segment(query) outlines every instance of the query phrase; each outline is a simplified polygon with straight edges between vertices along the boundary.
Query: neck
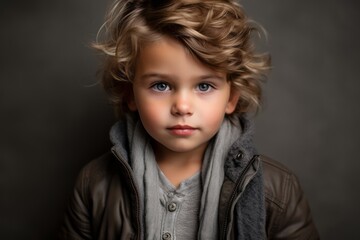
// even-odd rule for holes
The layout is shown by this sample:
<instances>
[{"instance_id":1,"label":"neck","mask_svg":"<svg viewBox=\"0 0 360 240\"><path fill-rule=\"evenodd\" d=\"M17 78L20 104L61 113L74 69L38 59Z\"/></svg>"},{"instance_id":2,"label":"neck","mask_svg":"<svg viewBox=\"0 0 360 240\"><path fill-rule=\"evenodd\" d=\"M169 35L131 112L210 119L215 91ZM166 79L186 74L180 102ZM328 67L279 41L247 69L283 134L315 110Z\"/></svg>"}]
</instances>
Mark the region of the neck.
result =
<instances>
[{"instance_id":1,"label":"neck","mask_svg":"<svg viewBox=\"0 0 360 240\"><path fill-rule=\"evenodd\" d=\"M163 146L157 143L153 144L155 156L158 165L161 170L167 178L175 187L179 186L181 182L189 178L201 170L202 162L205 151L207 144L205 144L190 152L176 152L166 148Z\"/></svg>"}]
</instances>

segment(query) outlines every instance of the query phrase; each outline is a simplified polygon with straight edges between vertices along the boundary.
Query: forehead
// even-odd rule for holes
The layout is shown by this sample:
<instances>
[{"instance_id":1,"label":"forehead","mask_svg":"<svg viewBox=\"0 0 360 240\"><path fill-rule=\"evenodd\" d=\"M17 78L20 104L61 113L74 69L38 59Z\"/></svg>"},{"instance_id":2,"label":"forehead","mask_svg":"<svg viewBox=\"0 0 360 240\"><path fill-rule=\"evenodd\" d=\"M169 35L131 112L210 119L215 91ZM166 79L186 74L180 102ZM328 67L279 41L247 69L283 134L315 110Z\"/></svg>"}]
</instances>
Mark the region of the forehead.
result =
<instances>
[{"instance_id":1,"label":"forehead","mask_svg":"<svg viewBox=\"0 0 360 240\"><path fill-rule=\"evenodd\" d=\"M176 40L169 37L163 37L156 41L144 44L140 50L140 52L136 62L136 75L151 72L153 71L168 74L180 75L184 77L190 77L200 75L207 75L211 74L216 75L225 75L216 71L211 68L192 55L189 50Z\"/></svg>"},{"instance_id":2,"label":"forehead","mask_svg":"<svg viewBox=\"0 0 360 240\"><path fill-rule=\"evenodd\" d=\"M183 57L192 57L187 49L175 39L169 37L163 36L163 37L142 44L138 58L138 62L142 62L146 60L151 60L151 62L164 61L171 61L174 56Z\"/></svg>"}]
</instances>

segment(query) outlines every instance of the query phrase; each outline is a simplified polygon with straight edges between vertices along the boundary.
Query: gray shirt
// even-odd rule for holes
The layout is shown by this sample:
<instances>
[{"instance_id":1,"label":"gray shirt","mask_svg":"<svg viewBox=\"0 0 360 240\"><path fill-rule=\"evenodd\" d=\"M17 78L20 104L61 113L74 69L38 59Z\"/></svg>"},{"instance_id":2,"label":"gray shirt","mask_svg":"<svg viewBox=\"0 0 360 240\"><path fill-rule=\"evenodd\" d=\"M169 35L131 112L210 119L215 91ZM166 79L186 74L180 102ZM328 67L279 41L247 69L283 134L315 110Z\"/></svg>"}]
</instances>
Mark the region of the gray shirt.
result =
<instances>
[{"instance_id":1,"label":"gray shirt","mask_svg":"<svg viewBox=\"0 0 360 240\"><path fill-rule=\"evenodd\" d=\"M161 238L164 240L182 240L197 239L197 236L199 224L199 213L201 197L201 176L199 172L181 183L178 188L175 188L166 177L159 168L159 185L160 207L161 211L159 212L161 221Z\"/></svg>"}]
</instances>

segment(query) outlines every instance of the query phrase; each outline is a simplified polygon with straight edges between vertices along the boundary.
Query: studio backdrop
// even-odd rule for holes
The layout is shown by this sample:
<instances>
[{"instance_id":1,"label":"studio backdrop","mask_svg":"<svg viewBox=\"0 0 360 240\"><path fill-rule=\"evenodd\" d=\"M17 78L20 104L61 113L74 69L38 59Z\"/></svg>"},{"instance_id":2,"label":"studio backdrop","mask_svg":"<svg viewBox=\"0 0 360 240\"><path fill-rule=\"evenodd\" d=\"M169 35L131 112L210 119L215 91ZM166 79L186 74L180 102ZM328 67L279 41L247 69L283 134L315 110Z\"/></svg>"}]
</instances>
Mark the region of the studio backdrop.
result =
<instances>
[{"instance_id":1,"label":"studio backdrop","mask_svg":"<svg viewBox=\"0 0 360 240\"><path fill-rule=\"evenodd\" d=\"M100 57L89 46L95 39L109 1L91 0L56 0L48 1L2 0L0 4L0 223L0 239L29 239L40 240L54 239L62 221L65 208L78 172L85 163L109 150L108 130L115 121L112 108L108 103L96 76ZM256 141L259 152L274 158L290 167L298 176L310 203L316 223L322 239L360 239L359 225L360 179L359 143L360 103L359 55L360 31L359 1L351 0L284 1L280 0L241 0L242 4L250 16L267 30L267 38L262 37L260 49L271 53L273 66L268 80L264 85L264 104L256 119Z\"/></svg>"}]
</instances>

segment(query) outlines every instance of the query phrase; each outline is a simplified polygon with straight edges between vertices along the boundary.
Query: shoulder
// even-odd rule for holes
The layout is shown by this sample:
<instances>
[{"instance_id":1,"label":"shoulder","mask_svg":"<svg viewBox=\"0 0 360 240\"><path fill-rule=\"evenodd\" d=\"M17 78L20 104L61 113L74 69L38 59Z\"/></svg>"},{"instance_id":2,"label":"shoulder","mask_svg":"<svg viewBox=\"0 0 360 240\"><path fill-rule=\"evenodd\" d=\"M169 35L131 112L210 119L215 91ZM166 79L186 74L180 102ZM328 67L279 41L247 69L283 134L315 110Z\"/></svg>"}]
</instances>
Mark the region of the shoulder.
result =
<instances>
[{"instance_id":1,"label":"shoulder","mask_svg":"<svg viewBox=\"0 0 360 240\"><path fill-rule=\"evenodd\" d=\"M105 177L110 174L113 170L115 166L114 156L109 152L107 152L99 157L94 159L89 162L81 169L78 177L83 178L83 180L92 181L96 180L97 179L99 180Z\"/></svg>"},{"instance_id":2,"label":"shoulder","mask_svg":"<svg viewBox=\"0 0 360 240\"><path fill-rule=\"evenodd\" d=\"M108 152L94 159L89 162L82 168L80 173L82 173L86 175L87 176L91 175L92 176L101 176L103 175L113 167L114 163L114 158L113 154L110 153L112 152Z\"/></svg>"},{"instance_id":3,"label":"shoulder","mask_svg":"<svg viewBox=\"0 0 360 240\"><path fill-rule=\"evenodd\" d=\"M69 200L68 208L66 212L65 219L61 233L61 239L93 239L94 236L101 236L103 228L101 227L104 222L108 223L114 228L123 226L123 219L118 218L114 219L112 214L105 213L115 213L120 211L120 216L129 216L128 209L132 209L132 196L128 196L127 185L123 180L123 175L118 159L110 152L109 152L91 161L82 168L77 178L72 196ZM103 238L97 237L98 240ZM123 207L119 210L119 206ZM104 216L108 216L106 219Z\"/></svg>"},{"instance_id":4,"label":"shoulder","mask_svg":"<svg viewBox=\"0 0 360 240\"><path fill-rule=\"evenodd\" d=\"M296 177L291 170L281 163L277 161L266 156L261 156L263 170L264 186L266 201L269 201L275 204L280 208L285 208L288 200L287 198L288 196L287 192L290 187L299 185Z\"/></svg>"},{"instance_id":5,"label":"shoulder","mask_svg":"<svg viewBox=\"0 0 360 240\"><path fill-rule=\"evenodd\" d=\"M111 159L109 154L104 154L104 155L87 163L81 170L78 175L75 184L72 196L69 200L68 206L60 235L60 239L91 239L92 237L91 221L97 217L90 215L94 212L90 209L94 206L95 199L98 206L95 207L98 209L103 209L103 206L100 206L101 202L98 196L102 197L103 195L101 191L104 191L104 184L101 184L108 174L109 165L111 165Z\"/></svg>"},{"instance_id":6,"label":"shoulder","mask_svg":"<svg viewBox=\"0 0 360 240\"><path fill-rule=\"evenodd\" d=\"M318 234L314 223L312 217L309 205L298 180L294 173L281 163L265 156L261 156L263 171L264 188L266 209L266 216L267 234L270 239L284 238L285 239L318 239Z\"/></svg>"},{"instance_id":7,"label":"shoulder","mask_svg":"<svg viewBox=\"0 0 360 240\"><path fill-rule=\"evenodd\" d=\"M110 182L110 180L118 171L118 164L116 164L115 158L111 152L107 152L101 156L88 162L80 171L77 177L75 184L75 189L84 196L88 196L92 192L102 190L100 191L106 190L107 186Z\"/></svg>"}]
</instances>

